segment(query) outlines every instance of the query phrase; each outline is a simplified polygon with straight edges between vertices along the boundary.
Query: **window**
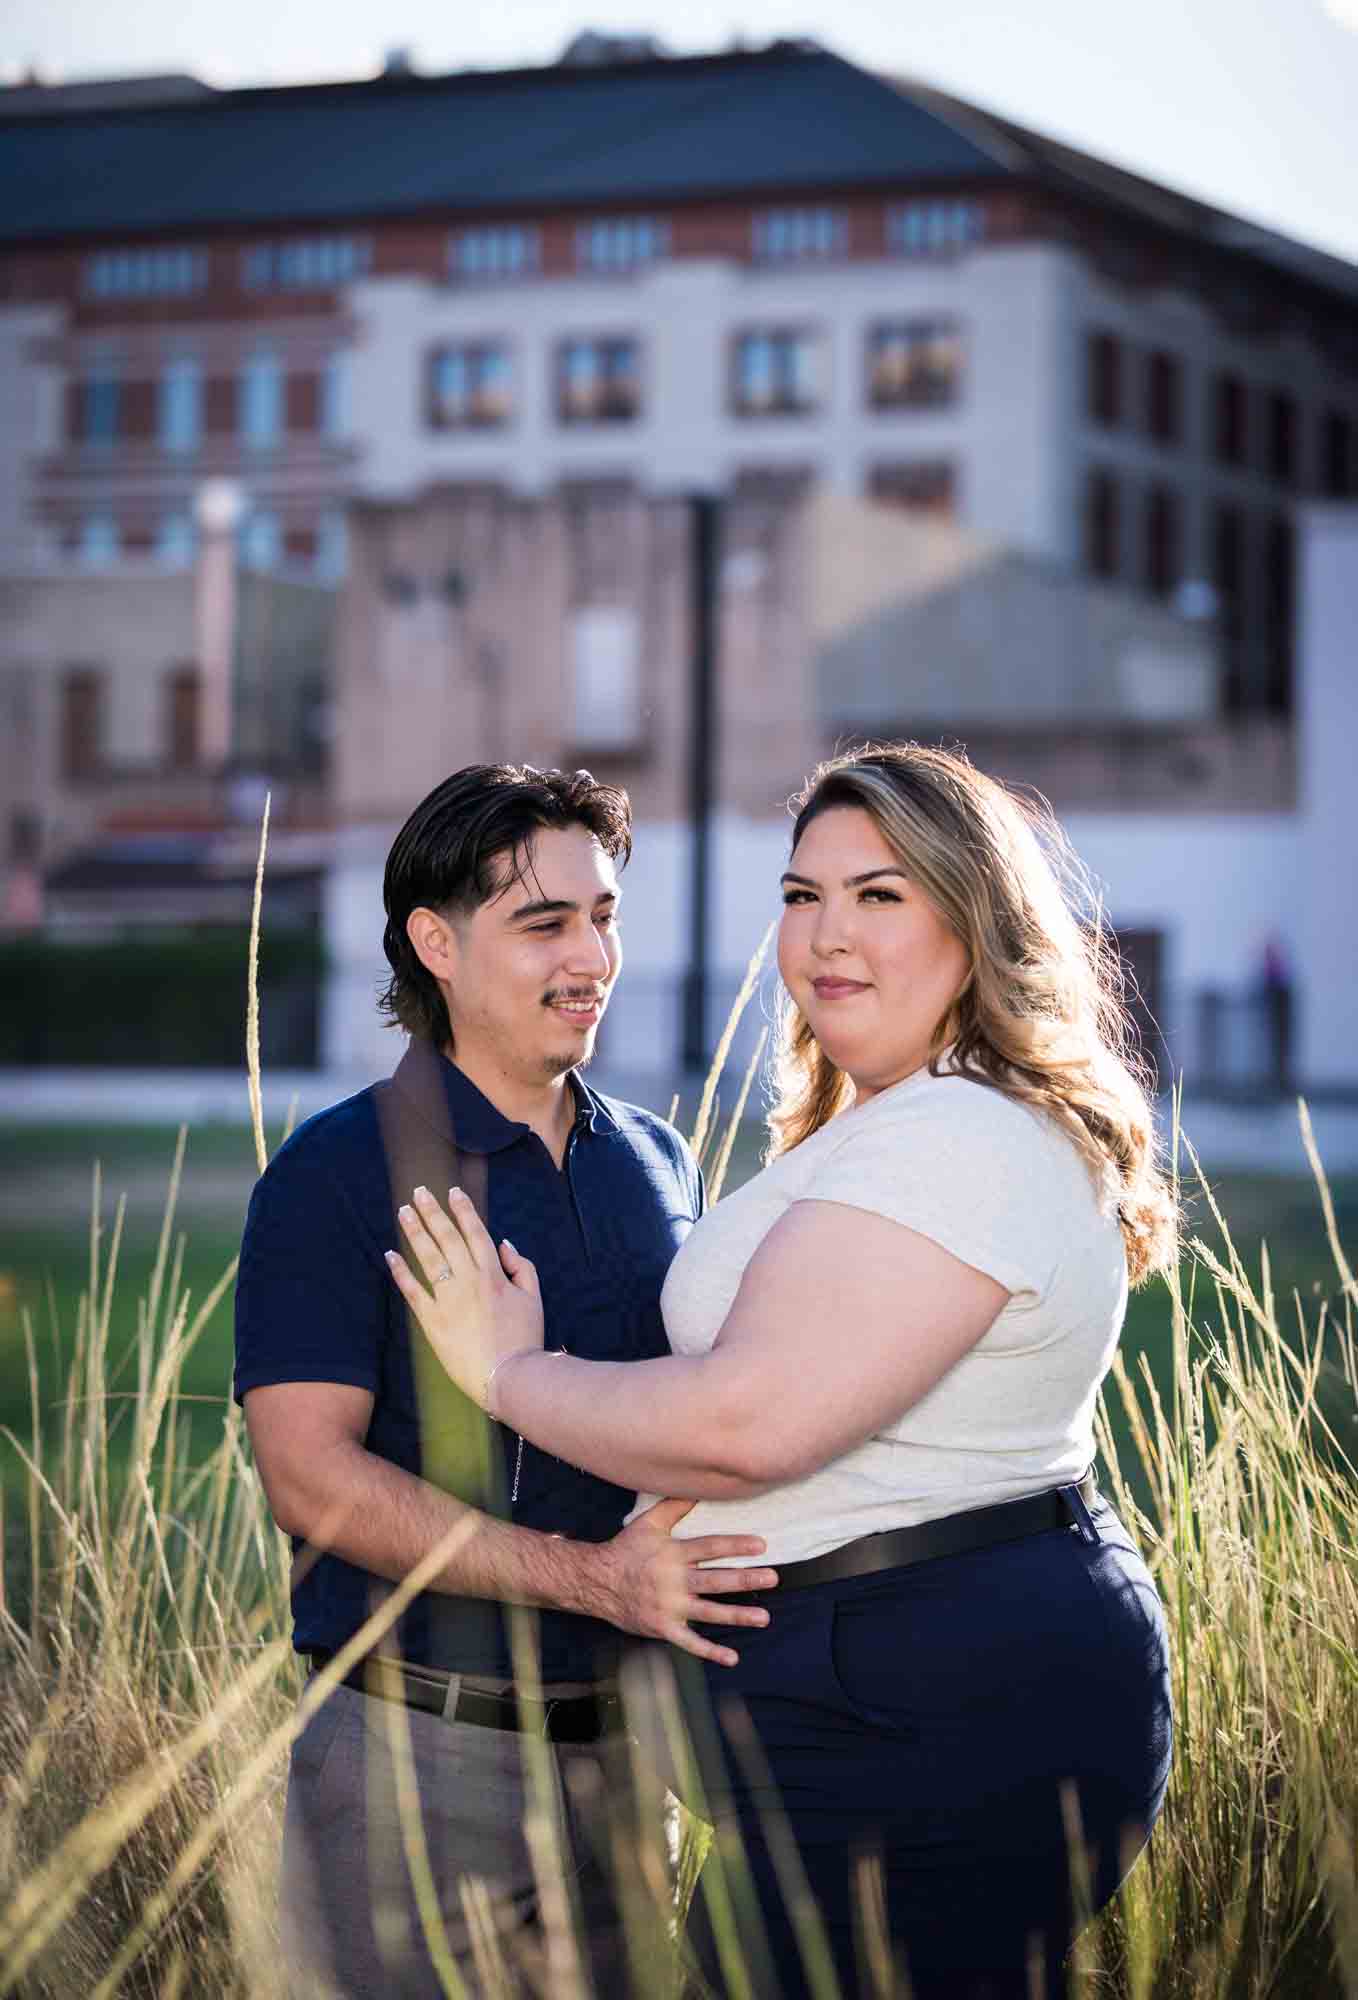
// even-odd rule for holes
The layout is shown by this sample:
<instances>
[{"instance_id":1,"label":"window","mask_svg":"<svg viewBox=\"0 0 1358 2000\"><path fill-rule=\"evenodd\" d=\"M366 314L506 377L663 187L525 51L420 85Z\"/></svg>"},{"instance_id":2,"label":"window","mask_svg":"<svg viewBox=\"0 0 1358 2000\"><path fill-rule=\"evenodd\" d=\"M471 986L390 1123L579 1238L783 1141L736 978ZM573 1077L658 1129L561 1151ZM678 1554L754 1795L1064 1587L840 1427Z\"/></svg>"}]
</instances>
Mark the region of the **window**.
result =
<instances>
[{"instance_id":1,"label":"window","mask_svg":"<svg viewBox=\"0 0 1358 2000\"><path fill-rule=\"evenodd\" d=\"M1121 343L1117 336L1107 332L1094 332L1087 337L1087 410L1091 419L1102 426L1113 427L1121 422L1122 358Z\"/></svg>"},{"instance_id":2,"label":"window","mask_svg":"<svg viewBox=\"0 0 1358 2000\"><path fill-rule=\"evenodd\" d=\"M586 605L571 613L571 643L574 693L573 744L592 749L620 749L634 745L641 737L640 647L637 615L629 607Z\"/></svg>"},{"instance_id":3,"label":"window","mask_svg":"<svg viewBox=\"0 0 1358 2000\"><path fill-rule=\"evenodd\" d=\"M60 694L60 767L63 778L70 783L87 780L98 775L102 760L104 691L102 674L94 667L74 666L63 673Z\"/></svg>"},{"instance_id":4,"label":"window","mask_svg":"<svg viewBox=\"0 0 1358 2000\"><path fill-rule=\"evenodd\" d=\"M868 495L874 502L914 512L950 515L953 511L955 487L954 469L948 461L921 460L909 462L877 465L871 468L868 480Z\"/></svg>"},{"instance_id":5,"label":"window","mask_svg":"<svg viewBox=\"0 0 1358 2000\"><path fill-rule=\"evenodd\" d=\"M258 510L251 513L244 522L241 537L241 559L244 567L261 572L277 568L281 552L281 537L279 517L270 510Z\"/></svg>"},{"instance_id":6,"label":"window","mask_svg":"<svg viewBox=\"0 0 1358 2000\"><path fill-rule=\"evenodd\" d=\"M166 760L170 768L177 771L195 768L199 759L201 698L201 681L197 668L189 663L171 669L166 676L164 689L163 732Z\"/></svg>"},{"instance_id":7,"label":"window","mask_svg":"<svg viewBox=\"0 0 1358 2000\"><path fill-rule=\"evenodd\" d=\"M174 509L162 515L157 538L157 557L164 567L177 570L189 567L195 558L197 537L194 517L188 509Z\"/></svg>"},{"instance_id":8,"label":"window","mask_svg":"<svg viewBox=\"0 0 1358 2000\"><path fill-rule=\"evenodd\" d=\"M1177 358L1166 352L1157 350L1148 357L1146 418L1149 435L1160 444L1177 443L1181 430L1181 367Z\"/></svg>"},{"instance_id":9,"label":"window","mask_svg":"<svg viewBox=\"0 0 1358 2000\"><path fill-rule=\"evenodd\" d=\"M337 351L327 359L320 377L320 430L325 437L335 440L348 439L352 428L351 371L349 354Z\"/></svg>"},{"instance_id":10,"label":"window","mask_svg":"<svg viewBox=\"0 0 1358 2000\"><path fill-rule=\"evenodd\" d=\"M868 337L867 368L868 401L875 408L908 407L935 407L956 401L962 368L962 339L956 327L945 321L921 321L882 325L872 329Z\"/></svg>"},{"instance_id":11,"label":"window","mask_svg":"<svg viewBox=\"0 0 1358 2000\"><path fill-rule=\"evenodd\" d=\"M640 414L639 346L634 338L606 338L598 339L568 339L557 345L557 418L563 424L631 421Z\"/></svg>"},{"instance_id":12,"label":"window","mask_svg":"<svg viewBox=\"0 0 1358 2000\"><path fill-rule=\"evenodd\" d=\"M270 446L278 442L282 424L283 398L283 374L279 358L271 353L261 352L248 357L242 377L240 407L241 430L247 444L257 448Z\"/></svg>"},{"instance_id":13,"label":"window","mask_svg":"<svg viewBox=\"0 0 1358 2000\"><path fill-rule=\"evenodd\" d=\"M1105 467L1090 470L1087 479L1084 520L1086 569L1092 576L1113 580L1119 575L1121 530L1119 485L1116 476Z\"/></svg>"},{"instance_id":14,"label":"window","mask_svg":"<svg viewBox=\"0 0 1358 2000\"><path fill-rule=\"evenodd\" d=\"M888 251L912 257L931 257L957 254L982 241L985 234L985 211L982 204L976 201L931 199L911 201L892 207L887 213L886 234Z\"/></svg>"},{"instance_id":15,"label":"window","mask_svg":"<svg viewBox=\"0 0 1358 2000\"><path fill-rule=\"evenodd\" d=\"M1324 497L1336 499L1353 498L1355 493L1354 460L1354 424L1346 414L1336 410L1328 410L1322 419L1321 460L1321 486Z\"/></svg>"},{"instance_id":16,"label":"window","mask_svg":"<svg viewBox=\"0 0 1358 2000\"><path fill-rule=\"evenodd\" d=\"M775 209L756 214L752 224L752 247L755 258L764 262L794 262L830 257L843 253L847 245L847 223L843 211L829 207Z\"/></svg>"},{"instance_id":17,"label":"window","mask_svg":"<svg viewBox=\"0 0 1358 2000\"><path fill-rule=\"evenodd\" d=\"M1162 485L1154 485L1147 493L1145 507L1144 573L1146 588L1164 600L1172 595L1180 580L1180 526L1178 497L1171 489Z\"/></svg>"},{"instance_id":18,"label":"window","mask_svg":"<svg viewBox=\"0 0 1358 2000\"><path fill-rule=\"evenodd\" d=\"M576 262L581 269L604 273L628 271L648 264L664 256L668 249L668 225L650 218L628 217L594 221L579 227L576 237Z\"/></svg>"},{"instance_id":19,"label":"window","mask_svg":"<svg viewBox=\"0 0 1358 2000\"><path fill-rule=\"evenodd\" d=\"M1297 472L1297 407L1293 398L1284 392L1273 392L1267 400L1267 462L1270 479L1288 488L1294 484Z\"/></svg>"},{"instance_id":20,"label":"window","mask_svg":"<svg viewBox=\"0 0 1358 2000\"><path fill-rule=\"evenodd\" d=\"M1244 382L1233 374L1221 374L1216 377L1212 391L1213 402L1211 431L1215 457L1219 463L1243 467L1247 459L1247 394Z\"/></svg>"},{"instance_id":21,"label":"window","mask_svg":"<svg viewBox=\"0 0 1358 2000\"><path fill-rule=\"evenodd\" d=\"M328 582L338 582L346 575L348 564L347 516L342 506L324 509L318 522L315 559L316 572L321 579Z\"/></svg>"},{"instance_id":22,"label":"window","mask_svg":"<svg viewBox=\"0 0 1358 2000\"><path fill-rule=\"evenodd\" d=\"M462 230L449 239L448 266L450 275L464 280L503 279L527 275L537 271L540 260L540 238L537 228L519 224Z\"/></svg>"},{"instance_id":23,"label":"window","mask_svg":"<svg viewBox=\"0 0 1358 2000\"><path fill-rule=\"evenodd\" d=\"M106 568L117 562L120 552L120 538L117 523L113 515L107 511L97 510L86 515L81 522L79 553L82 564L90 568Z\"/></svg>"},{"instance_id":24,"label":"window","mask_svg":"<svg viewBox=\"0 0 1358 2000\"><path fill-rule=\"evenodd\" d=\"M121 384L116 373L109 370L89 375L82 384L80 434L85 443L106 447L116 442L121 430Z\"/></svg>"},{"instance_id":25,"label":"window","mask_svg":"<svg viewBox=\"0 0 1358 2000\"><path fill-rule=\"evenodd\" d=\"M185 248L144 248L98 252L85 259L84 288L88 296L98 299L187 296L204 288L208 274L208 256L204 250Z\"/></svg>"},{"instance_id":26,"label":"window","mask_svg":"<svg viewBox=\"0 0 1358 2000\"><path fill-rule=\"evenodd\" d=\"M502 425L513 415L512 369L508 349L502 342L461 344L434 350L429 359L428 390L428 420L432 428L445 429Z\"/></svg>"},{"instance_id":27,"label":"window","mask_svg":"<svg viewBox=\"0 0 1358 2000\"><path fill-rule=\"evenodd\" d=\"M201 376L197 362L189 357L171 361L160 378L158 424L161 445L167 451L188 452L198 448L201 432Z\"/></svg>"},{"instance_id":28,"label":"window","mask_svg":"<svg viewBox=\"0 0 1358 2000\"><path fill-rule=\"evenodd\" d=\"M821 378L821 345L818 335L806 330L789 329L745 332L735 338L732 355L731 408L738 415L802 414L816 411L824 397Z\"/></svg>"},{"instance_id":29,"label":"window","mask_svg":"<svg viewBox=\"0 0 1358 2000\"><path fill-rule=\"evenodd\" d=\"M242 253L241 274L243 286L252 291L328 289L351 282L365 275L371 264L371 241L364 237L297 238L250 247Z\"/></svg>"},{"instance_id":30,"label":"window","mask_svg":"<svg viewBox=\"0 0 1358 2000\"><path fill-rule=\"evenodd\" d=\"M1211 528L1211 580L1218 596L1219 624L1225 671L1223 702L1228 712L1237 712L1244 704L1244 599L1246 564L1245 519L1239 507L1218 503L1213 512Z\"/></svg>"}]
</instances>

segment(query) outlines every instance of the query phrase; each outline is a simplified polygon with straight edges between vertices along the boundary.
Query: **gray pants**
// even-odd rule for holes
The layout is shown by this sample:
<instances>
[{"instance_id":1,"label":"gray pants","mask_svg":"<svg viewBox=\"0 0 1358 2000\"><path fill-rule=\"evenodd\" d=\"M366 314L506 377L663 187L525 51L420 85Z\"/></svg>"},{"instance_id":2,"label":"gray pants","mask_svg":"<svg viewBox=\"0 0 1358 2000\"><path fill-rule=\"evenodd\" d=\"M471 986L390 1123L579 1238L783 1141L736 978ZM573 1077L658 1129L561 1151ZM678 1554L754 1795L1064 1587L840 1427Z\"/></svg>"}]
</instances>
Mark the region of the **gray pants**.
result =
<instances>
[{"instance_id":1,"label":"gray pants","mask_svg":"<svg viewBox=\"0 0 1358 2000\"><path fill-rule=\"evenodd\" d=\"M412 1781L434 1895L451 1959L469 1997L569 1991L565 1966L549 1956L559 1946L569 1904L599 2000L627 1993L627 1958L611 1853L617 1830L605 1806L632 1797L625 1738L612 1737L596 1745L551 1747L546 1790L531 1791L524 1770L524 1740L517 1732L451 1721L340 1686L307 1725L293 1747L286 1805L281 1897L282 1942L293 2000L438 2000L451 1986L440 1975L417 1900L418 1855L412 1868ZM534 1799L562 1864L539 1879L525 1821ZM496 1975L496 1963L511 1968L508 1982Z\"/></svg>"}]
</instances>

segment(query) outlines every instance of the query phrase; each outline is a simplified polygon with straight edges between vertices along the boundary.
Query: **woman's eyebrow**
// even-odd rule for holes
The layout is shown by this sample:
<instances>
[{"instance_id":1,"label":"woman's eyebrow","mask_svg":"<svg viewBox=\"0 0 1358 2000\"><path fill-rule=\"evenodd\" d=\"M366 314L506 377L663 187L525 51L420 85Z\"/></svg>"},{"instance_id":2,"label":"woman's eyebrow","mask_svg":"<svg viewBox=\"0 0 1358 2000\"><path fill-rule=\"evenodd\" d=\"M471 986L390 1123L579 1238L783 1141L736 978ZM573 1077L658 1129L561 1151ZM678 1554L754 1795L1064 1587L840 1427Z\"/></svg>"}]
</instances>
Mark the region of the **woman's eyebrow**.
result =
<instances>
[{"instance_id":1,"label":"woman's eyebrow","mask_svg":"<svg viewBox=\"0 0 1358 2000\"><path fill-rule=\"evenodd\" d=\"M844 886L855 887L879 877L889 875L909 880L904 870L898 866L888 865L846 878ZM784 884L792 883L813 888L821 886L814 880L786 870L779 880Z\"/></svg>"}]
</instances>

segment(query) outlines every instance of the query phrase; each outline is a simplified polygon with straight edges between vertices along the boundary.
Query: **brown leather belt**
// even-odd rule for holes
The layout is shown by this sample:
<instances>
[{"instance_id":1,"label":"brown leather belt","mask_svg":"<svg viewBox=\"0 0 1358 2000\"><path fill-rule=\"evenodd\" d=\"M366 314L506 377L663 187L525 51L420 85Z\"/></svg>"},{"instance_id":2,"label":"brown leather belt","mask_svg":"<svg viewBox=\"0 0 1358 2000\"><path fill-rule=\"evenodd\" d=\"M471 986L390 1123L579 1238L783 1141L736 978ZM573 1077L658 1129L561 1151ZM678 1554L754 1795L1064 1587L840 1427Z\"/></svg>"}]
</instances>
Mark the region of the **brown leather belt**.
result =
<instances>
[{"instance_id":1,"label":"brown leather belt","mask_svg":"<svg viewBox=\"0 0 1358 2000\"><path fill-rule=\"evenodd\" d=\"M616 1690L603 1688L576 1697L525 1696L511 1689L498 1693L460 1686L450 1708L449 1695L454 1677L442 1670L410 1665L371 1655L342 1677L340 1684L366 1695L389 1700L457 1722L542 1735L557 1743L586 1744L623 1731L625 1724L621 1699ZM312 1650L306 1655L314 1670L335 1657L333 1651Z\"/></svg>"},{"instance_id":2,"label":"brown leather belt","mask_svg":"<svg viewBox=\"0 0 1358 2000\"><path fill-rule=\"evenodd\" d=\"M864 1536L816 1558L775 1565L779 1579L777 1590L766 1598L753 1594L748 1601L775 1603L784 1591L925 1562L1061 1528L1073 1530L1088 1544L1100 1539L1089 1512L1098 1497L1097 1477L1092 1467L1080 1481L1025 1498L942 1517L903 1528Z\"/></svg>"}]
</instances>

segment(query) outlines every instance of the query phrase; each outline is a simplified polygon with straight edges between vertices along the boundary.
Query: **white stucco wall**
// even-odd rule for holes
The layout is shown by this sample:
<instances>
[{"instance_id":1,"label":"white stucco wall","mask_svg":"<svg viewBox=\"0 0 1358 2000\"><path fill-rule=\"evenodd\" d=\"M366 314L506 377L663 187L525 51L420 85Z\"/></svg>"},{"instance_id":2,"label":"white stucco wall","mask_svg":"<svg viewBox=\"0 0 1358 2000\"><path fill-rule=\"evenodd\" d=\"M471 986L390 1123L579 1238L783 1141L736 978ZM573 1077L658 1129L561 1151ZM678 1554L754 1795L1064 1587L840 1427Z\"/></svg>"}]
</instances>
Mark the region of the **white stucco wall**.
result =
<instances>
[{"instance_id":1,"label":"white stucco wall","mask_svg":"<svg viewBox=\"0 0 1358 2000\"><path fill-rule=\"evenodd\" d=\"M361 335L353 357L353 405L359 418L359 490L376 498L410 498L437 480L495 479L534 493L562 478L623 473L655 493L722 485L750 465L808 467L835 490L860 494L876 461L947 459L958 469L958 519L984 535L1061 560L1073 553L1069 463L1074 413L1071 253L1030 245L988 249L954 262L908 261L762 269L715 261L663 262L640 274L447 287L406 279L368 280L351 292ZM865 400L867 334L876 321L956 318L966 345L958 401L944 408L872 411ZM728 394L731 336L751 326L807 327L821 332L824 400L815 413L752 418L731 415ZM437 343L504 339L515 357L515 418L500 431L437 432L424 423L423 358ZM567 335L633 334L641 343L642 409L637 422L591 428L558 426L553 406L555 342Z\"/></svg>"},{"instance_id":2,"label":"white stucco wall","mask_svg":"<svg viewBox=\"0 0 1358 2000\"><path fill-rule=\"evenodd\" d=\"M1291 886L1299 958L1306 975L1299 1023L1301 1074L1317 1083L1358 1089L1358 788L1355 784L1355 757L1358 752L1358 506L1313 507L1303 516L1301 536L1299 678L1301 733L1300 793L1304 862Z\"/></svg>"}]
</instances>

